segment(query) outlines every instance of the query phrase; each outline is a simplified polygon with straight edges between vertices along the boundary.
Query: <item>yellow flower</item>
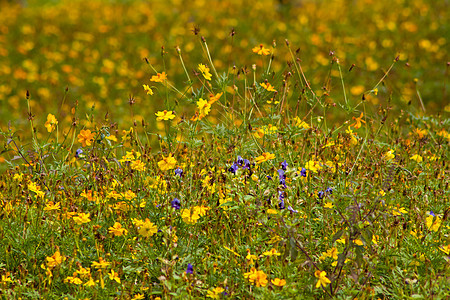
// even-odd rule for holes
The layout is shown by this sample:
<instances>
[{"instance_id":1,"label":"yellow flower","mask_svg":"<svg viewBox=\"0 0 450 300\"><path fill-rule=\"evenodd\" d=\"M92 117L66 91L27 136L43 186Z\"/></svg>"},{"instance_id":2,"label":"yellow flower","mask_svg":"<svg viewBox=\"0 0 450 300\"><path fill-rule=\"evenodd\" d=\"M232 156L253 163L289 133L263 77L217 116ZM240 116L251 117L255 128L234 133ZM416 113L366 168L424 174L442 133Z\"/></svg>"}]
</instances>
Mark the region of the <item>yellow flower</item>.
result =
<instances>
[{"instance_id":1,"label":"yellow flower","mask_svg":"<svg viewBox=\"0 0 450 300\"><path fill-rule=\"evenodd\" d=\"M122 228L121 224L117 222L115 222L114 226L110 227L109 228L109 233L113 234L115 236L119 236L126 235L128 231L126 229Z\"/></svg>"},{"instance_id":2,"label":"yellow flower","mask_svg":"<svg viewBox=\"0 0 450 300\"><path fill-rule=\"evenodd\" d=\"M165 72L161 72L163 73L157 73L157 75L152 76L150 80L150 81L155 82L164 82L167 78L167 76Z\"/></svg>"},{"instance_id":3,"label":"yellow flower","mask_svg":"<svg viewBox=\"0 0 450 300\"><path fill-rule=\"evenodd\" d=\"M430 215L426 217L426 225L428 229L433 231L437 232L442 222L441 218L438 216L434 216L430 214Z\"/></svg>"},{"instance_id":4,"label":"yellow flower","mask_svg":"<svg viewBox=\"0 0 450 300\"><path fill-rule=\"evenodd\" d=\"M156 232L157 234L157 228L147 217L146 220L138 227L138 231L142 236L147 237L153 236Z\"/></svg>"},{"instance_id":5,"label":"yellow flower","mask_svg":"<svg viewBox=\"0 0 450 300\"><path fill-rule=\"evenodd\" d=\"M269 83L265 84L267 83L260 83L261 86L265 89L270 92L276 92L276 91L273 86Z\"/></svg>"},{"instance_id":6,"label":"yellow flower","mask_svg":"<svg viewBox=\"0 0 450 300\"><path fill-rule=\"evenodd\" d=\"M74 217L73 216L73 220L79 225L83 225L81 224L87 223L91 221L91 219L89 219L89 214L82 213L78 213L78 215Z\"/></svg>"},{"instance_id":7,"label":"yellow flower","mask_svg":"<svg viewBox=\"0 0 450 300\"><path fill-rule=\"evenodd\" d=\"M100 257L99 256L99 261L97 262L94 261L92 264L92 268L93 267L97 269L103 269L107 268L110 264L110 263L102 259L104 258Z\"/></svg>"},{"instance_id":8,"label":"yellow flower","mask_svg":"<svg viewBox=\"0 0 450 300\"><path fill-rule=\"evenodd\" d=\"M54 205L53 201L49 201L46 205L44 209L44 211L59 210L60 208L60 202L58 202L55 204Z\"/></svg>"},{"instance_id":9,"label":"yellow flower","mask_svg":"<svg viewBox=\"0 0 450 300\"><path fill-rule=\"evenodd\" d=\"M184 222L188 224L195 224L200 217L198 213L196 212L195 208L189 208L187 209L182 209L181 214L181 216Z\"/></svg>"},{"instance_id":10,"label":"yellow flower","mask_svg":"<svg viewBox=\"0 0 450 300\"><path fill-rule=\"evenodd\" d=\"M225 290L221 287L217 287L215 288L211 291L208 290L207 293L207 297L214 299L220 299L220 294L224 292Z\"/></svg>"},{"instance_id":11,"label":"yellow flower","mask_svg":"<svg viewBox=\"0 0 450 300\"><path fill-rule=\"evenodd\" d=\"M263 44L258 45L260 46L255 46L252 50L253 52L258 54L259 55L266 55L264 56L270 55L270 50L266 48L264 48Z\"/></svg>"},{"instance_id":12,"label":"yellow flower","mask_svg":"<svg viewBox=\"0 0 450 300\"><path fill-rule=\"evenodd\" d=\"M149 86L144 84L143 87L144 89L147 93L147 95L152 95L154 94L152 90Z\"/></svg>"},{"instance_id":13,"label":"yellow flower","mask_svg":"<svg viewBox=\"0 0 450 300\"><path fill-rule=\"evenodd\" d=\"M87 146L91 146L94 138L95 136L94 132L93 134L89 129L87 130L81 130L77 137L78 139L78 141L80 144L81 142L83 147Z\"/></svg>"},{"instance_id":14,"label":"yellow flower","mask_svg":"<svg viewBox=\"0 0 450 300\"><path fill-rule=\"evenodd\" d=\"M169 170L174 168L177 162L175 158L170 154L168 155L170 156L164 157L162 158L164 159L160 161L159 160L158 165L162 172L163 171Z\"/></svg>"},{"instance_id":15,"label":"yellow flower","mask_svg":"<svg viewBox=\"0 0 450 300\"><path fill-rule=\"evenodd\" d=\"M169 111L165 110L163 111L159 111L156 113L154 114L157 116L156 120L159 121L163 121L170 120L175 118L175 114L174 116L173 111Z\"/></svg>"},{"instance_id":16,"label":"yellow flower","mask_svg":"<svg viewBox=\"0 0 450 300\"><path fill-rule=\"evenodd\" d=\"M52 132L55 128L58 123L57 119L56 118L53 114L48 114L47 119L47 120L44 126L45 126L48 132Z\"/></svg>"},{"instance_id":17,"label":"yellow flower","mask_svg":"<svg viewBox=\"0 0 450 300\"><path fill-rule=\"evenodd\" d=\"M211 75L209 71L210 71L208 67L202 64L199 64L198 67L199 71L202 73L203 77L207 80L211 80L212 74Z\"/></svg>"},{"instance_id":18,"label":"yellow flower","mask_svg":"<svg viewBox=\"0 0 450 300\"><path fill-rule=\"evenodd\" d=\"M108 273L110 280L113 280L117 282L117 283L121 283L121 281L119 277L118 278L118 273L115 273L114 270L112 270L112 268L110 273Z\"/></svg>"},{"instance_id":19,"label":"yellow flower","mask_svg":"<svg viewBox=\"0 0 450 300\"><path fill-rule=\"evenodd\" d=\"M62 256L59 251L56 251L52 256L48 257L46 257L47 262L47 266L50 268L56 267L56 266L61 264L65 259L65 256Z\"/></svg>"},{"instance_id":20,"label":"yellow flower","mask_svg":"<svg viewBox=\"0 0 450 300\"><path fill-rule=\"evenodd\" d=\"M261 156L256 157L256 163L258 164L275 158L275 155L268 152L263 153Z\"/></svg>"},{"instance_id":21,"label":"yellow flower","mask_svg":"<svg viewBox=\"0 0 450 300\"><path fill-rule=\"evenodd\" d=\"M271 281L273 285L282 287L283 286L286 284L286 280L278 278L276 278L272 280Z\"/></svg>"},{"instance_id":22,"label":"yellow flower","mask_svg":"<svg viewBox=\"0 0 450 300\"><path fill-rule=\"evenodd\" d=\"M321 271L317 270L314 275L315 275L316 278L318 278L318 280L316 284L316 288L320 288L321 286L325 288L327 285L331 283L331 281L326 277L326 273L325 271Z\"/></svg>"},{"instance_id":23,"label":"yellow flower","mask_svg":"<svg viewBox=\"0 0 450 300\"><path fill-rule=\"evenodd\" d=\"M423 158L419 155L416 154L411 157L409 158L413 160L414 160L418 163L419 163L423 161Z\"/></svg>"},{"instance_id":24,"label":"yellow flower","mask_svg":"<svg viewBox=\"0 0 450 300\"><path fill-rule=\"evenodd\" d=\"M273 248L269 251L263 252L263 255L266 256L279 256L282 254L279 252L274 248Z\"/></svg>"}]
</instances>

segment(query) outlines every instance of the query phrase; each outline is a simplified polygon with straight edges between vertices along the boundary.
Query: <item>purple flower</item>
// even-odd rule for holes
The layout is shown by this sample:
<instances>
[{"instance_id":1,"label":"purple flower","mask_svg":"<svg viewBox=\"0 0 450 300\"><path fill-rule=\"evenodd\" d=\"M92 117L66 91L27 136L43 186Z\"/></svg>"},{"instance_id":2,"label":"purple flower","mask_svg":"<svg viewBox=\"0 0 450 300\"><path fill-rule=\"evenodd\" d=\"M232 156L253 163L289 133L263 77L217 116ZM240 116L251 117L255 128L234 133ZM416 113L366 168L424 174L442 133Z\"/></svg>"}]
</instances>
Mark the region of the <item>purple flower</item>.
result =
<instances>
[{"instance_id":1,"label":"purple flower","mask_svg":"<svg viewBox=\"0 0 450 300\"><path fill-rule=\"evenodd\" d=\"M232 166L228 169L228 171L233 173L234 174L235 174L239 167L239 166L235 161Z\"/></svg>"},{"instance_id":2,"label":"purple flower","mask_svg":"<svg viewBox=\"0 0 450 300\"><path fill-rule=\"evenodd\" d=\"M193 274L194 271L192 263L191 265L189 262L186 270L187 275L188 274Z\"/></svg>"},{"instance_id":3,"label":"purple flower","mask_svg":"<svg viewBox=\"0 0 450 300\"><path fill-rule=\"evenodd\" d=\"M180 200L177 198L176 198L171 202L171 206L177 210L180 209L181 205Z\"/></svg>"},{"instance_id":4,"label":"purple flower","mask_svg":"<svg viewBox=\"0 0 450 300\"><path fill-rule=\"evenodd\" d=\"M304 168L303 167L300 173L300 174L302 177L306 177L306 169Z\"/></svg>"},{"instance_id":5,"label":"purple flower","mask_svg":"<svg viewBox=\"0 0 450 300\"><path fill-rule=\"evenodd\" d=\"M176 176L177 175L180 177L182 177L183 173L183 170L180 168L178 168L174 171Z\"/></svg>"},{"instance_id":6,"label":"purple flower","mask_svg":"<svg viewBox=\"0 0 450 300\"><path fill-rule=\"evenodd\" d=\"M83 150L80 148L76 150L75 156L76 158L80 158L80 155L83 154Z\"/></svg>"},{"instance_id":7,"label":"purple flower","mask_svg":"<svg viewBox=\"0 0 450 300\"><path fill-rule=\"evenodd\" d=\"M282 169L286 171L288 166L288 163L286 161L285 159L285 161L281 163Z\"/></svg>"},{"instance_id":8,"label":"purple flower","mask_svg":"<svg viewBox=\"0 0 450 300\"><path fill-rule=\"evenodd\" d=\"M319 191L318 194L319 199L322 199L324 196L324 192L323 191Z\"/></svg>"}]
</instances>

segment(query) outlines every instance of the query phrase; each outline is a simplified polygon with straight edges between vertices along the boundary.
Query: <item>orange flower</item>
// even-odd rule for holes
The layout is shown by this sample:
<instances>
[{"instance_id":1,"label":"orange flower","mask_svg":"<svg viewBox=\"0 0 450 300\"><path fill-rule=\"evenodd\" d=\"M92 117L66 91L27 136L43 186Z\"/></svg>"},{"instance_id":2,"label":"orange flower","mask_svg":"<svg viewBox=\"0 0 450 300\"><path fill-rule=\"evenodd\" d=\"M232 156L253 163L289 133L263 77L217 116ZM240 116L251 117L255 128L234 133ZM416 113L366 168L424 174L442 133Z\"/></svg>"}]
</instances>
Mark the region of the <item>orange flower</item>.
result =
<instances>
[{"instance_id":1,"label":"orange flower","mask_svg":"<svg viewBox=\"0 0 450 300\"><path fill-rule=\"evenodd\" d=\"M78 138L78 142L82 143L83 148L84 147L87 146L91 146L94 138L95 136L94 132L93 134L89 129L87 130L81 130L79 135L77 136Z\"/></svg>"},{"instance_id":2,"label":"orange flower","mask_svg":"<svg viewBox=\"0 0 450 300\"><path fill-rule=\"evenodd\" d=\"M259 55L266 55L264 56L270 55L270 50L266 48L264 48L263 44L258 45L260 46L255 46L252 50L253 52L258 54Z\"/></svg>"},{"instance_id":3,"label":"orange flower","mask_svg":"<svg viewBox=\"0 0 450 300\"><path fill-rule=\"evenodd\" d=\"M161 72L163 73L157 73L157 75L152 76L150 80L150 81L155 82L165 82L163 81L167 80L167 76L165 72Z\"/></svg>"}]
</instances>

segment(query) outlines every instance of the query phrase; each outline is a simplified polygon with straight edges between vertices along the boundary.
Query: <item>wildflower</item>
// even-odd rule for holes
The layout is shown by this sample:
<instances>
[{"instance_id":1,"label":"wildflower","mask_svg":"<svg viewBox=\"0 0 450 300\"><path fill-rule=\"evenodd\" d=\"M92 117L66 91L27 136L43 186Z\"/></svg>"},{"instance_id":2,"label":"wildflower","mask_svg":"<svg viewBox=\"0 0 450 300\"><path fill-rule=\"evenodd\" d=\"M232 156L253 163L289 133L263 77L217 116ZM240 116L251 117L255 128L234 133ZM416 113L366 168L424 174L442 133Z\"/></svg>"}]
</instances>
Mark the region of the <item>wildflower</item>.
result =
<instances>
[{"instance_id":1,"label":"wildflower","mask_svg":"<svg viewBox=\"0 0 450 300\"><path fill-rule=\"evenodd\" d=\"M110 280L113 280L117 282L117 283L121 283L121 281L119 277L118 278L118 273L115 273L114 270L112 270L112 268L110 273L108 273Z\"/></svg>"},{"instance_id":2,"label":"wildflower","mask_svg":"<svg viewBox=\"0 0 450 300\"><path fill-rule=\"evenodd\" d=\"M82 213L78 213L78 215L74 217L73 218L76 224L81 225L87 223L91 221L91 219L89 219L89 214Z\"/></svg>"},{"instance_id":3,"label":"wildflower","mask_svg":"<svg viewBox=\"0 0 450 300\"><path fill-rule=\"evenodd\" d=\"M158 165L162 172L163 171L169 170L174 168L176 163L178 162L176 160L170 153L169 156L165 157L162 158L164 159L160 161L159 160Z\"/></svg>"},{"instance_id":4,"label":"wildflower","mask_svg":"<svg viewBox=\"0 0 450 300\"><path fill-rule=\"evenodd\" d=\"M126 235L128 231L124 228L122 228L121 224L115 221L114 226L107 228L109 229L109 233L113 234L115 236L119 236Z\"/></svg>"},{"instance_id":5,"label":"wildflower","mask_svg":"<svg viewBox=\"0 0 450 300\"><path fill-rule=\"evenodd\" d=\"M97 269L103 269L107 268L110 264L110 263L102 259L104 258L100 257L99 256L99 261L97 262L94 261L92 264L92 268L93 267Z\"/></svg>"},{"instance_id":6,"label":"wildflower","mask_svg":"<svg viewBox=\"0 0 450 300\"><path fill-rule=\"evenodd\" d=\"M44 211L46 211L59 210L60 208L60 202L54 203L52 202L54 201L49 201L46 205L44 209Z\"/></svg>"},{"instance_id":7,"label":"wildflower","mask_svg":"<svg viewBox=\"0 0 450 300\"><path fill-rule=\"evenodd\" d=\"M256 157L256 163L258 164L275 158L275 155L268 152L264 152L261 156Z\"/></svg>"},{"instance_id":8,"label":"wildflower","mask_svg":"<svg viewBox=\"0 0 450 300\"><path fill-rule=\"evenodd\" d=\"M95 136L94 132L93 134L89 129L87 130L81 130L77 137L78 137L78 142L81 143L83 147L90 146L92 145L93 140Z\"/></svg>"},{"instance_id":9,"label":"wildflower","mask_svg":"<svg viewBox=\"0 0 450 300\"><path fill-rule=\"evenodd\" d=\"M156 113L154 114L157 116L156 120L159 121L163 121L170 120L175 118L175 114L174 116L173 111L169 111L165 110L163 111L159 111Z\"/></svg>"},{"instance_id":10,"label":"wildflower","mask_svg":"<svg viewBox=\"0 0 450 300\"><path fill-rule=\"evenodd\" d=\"M212 290L213 291L208 290L207 293L207 297L210 298L215 299L219 299L220 297L219 295L225 291L226 290L221 287L217 287Z\"/></svg>"},{"instance_id":11,"label":"wildflower","mask_svg":"<svg viewBox=\"0 0 450 300\"><path fill-rule=\"evenodd\" d=\"M46 257L47 262L47 266L50 268L53 268L59 265L66 259L65 256L61 255L59 251L56 251L52 256L48 257Z\"/></svg>"},{"instance_id":12,"label":"wildflower","mask_svg":"<svg viewBox=\"0 0 450 300\"><path fill-rule=\"evenodd\" d=\"M260 46L255 46L252 50L253 52L258 54L259 55L263 55L265 56L270 55L270 50L266 48L264 48L263 44L258 45Z\"/></svg>"},{"instance_id":13,"label":"wildflower","mask_svg":"<svg viewBox=\"0 0 450 300\"><path fill-rule=\"evenodd\" d=\"M150 237L157 233L157 228L147 217L146 219L138 228L138 233L145 237Z\"/></svg>"},{"instance_id":14,"label":"wildflower","mask_svg":"<svg viewBox=\"0 0 450 300\"><path fill-rule=\"evenodd\" d=\"M152 90L149 86L144 84L143 87L144 89L147 93L147 95L152 95L154 94Z\"/></svg>"},{"instance_id":15,"label":"wildflower","mask_svg":"<svg viewBox=\"0 0 450 300\"><path fill-rule=\"evenodd\" d=\"M318 280L316 284L316 288L325 287L332 282L326 277L326 273L327 272L323 271L316 270L314 274L317 279L318 277Z\"/></svg>"},{"instance_id":16,"label":"wildflower","mask_svg":"<svg viewBox=\"0 0 450 300\"><path fill-rule=\"evenodd\" d=\"M384 153L383 157L387 160L393 160L391 159L395 158L395 154L392 152L396 151L391 149L390 150L385 153Z\"/></svg>"},{"instance_id":17,"label":"wildflower","mask_svg":"<svg viewBox=\"0 0 450 300\"><path fill-rule=\"evenodd\" d=\"M211 70L208 67L202 64L199 64L198 67L199 71L202 73L203 77L207 80L211 80L212 75L209 71Z\"/></svg>"},{"instance_id":18,"label":"wildflower","mask_svg":"<svg viewBox=\"0 0 450 300\"><path fill-rule=\"evenodd\" d=\"M150 80L150 81L155 82L164 82L167 78L167 76L165 72L161 72L163 73L157 73L157 75L153 75Z\"/></svg>"},{"instance_id":19,"label":"wildflower","mask_svg":"<svg viewBox=\"0 0 450 300\"><path fill-rule=\"evenodd\" d=\"M180 177L182 177L183 173L183 170L180 168L178 168L174 170L175 174L176 175Z\"/></svg>"},{"instance_id":20,"label":"wildflower","mask_svg":"<svg viewBox=\"0 0 450 300\"><path fill-rule=\"evenodd\" d=\"M273 285L281 287L285 285L286 284L286 280L278 278L274 278L276 279L271 280L271 282Z\"/></svg>"},{"instance_id":21,"label":"wildflower","mask_svg":"<svg viewBox=\"0 0 450 300\"><path fill-rule=\"evenodd\" d=\"M418 163L419 163L423 161L423 158L419 155L416 154L411 157L409 158L413 160L414 160Z\"/></svg>"},{"instance_id":22,"label":"wildflower","mask_svg":"<svg viewBox=\"0 0 450 300\"><path fill-rule=\"evenodd\" d=\"M209 113L211 109L211 104L207 101L201 98L197 101L197 107L199 111L200 117L200 119L209 114Z\"/></svg>"},{"instance_id":23,"label":"wildflower","mask_svg":"<svg viewBox=\"0 0 450 300\"><path fill-rule=\"evenodd\" d=\"M53 131L58 123L58 122L56 118L53 114L48 114L46 123L44 125L49 133Z\"/></svg>"},{"instance_id":24,"label":"wildflower","mask_svg":"<svg viewBox=\"0 0 450 300\"><path fill-rule=\"evenodd\" d=\"M268 82L266 83L260 83L261 86L266 90L270 92L276 92L276 91L273 86L269 83Z\"/></svg>"},{"instance_id":25,"label":"wildflower","mask_svg":"<svg viewBox=\"0 0 450 300\"><path fill-rule=\"evenodd\" d=\"M246 273L244 273L244 277L247 278L252 283L256 284L257 287L263 286L264 287L268 284L267 275L261 270L257 270L254 268L252 268L250 272Z\"/></svg>"},{"instance_id":26,"label":"wildflower","mask_svg":"<svg viewBox=\"0 0 450 300\"><path fill-rule=\"evenodd\" d=\"M274 248L271 249L271 250L264 252L263 253L264 256L270 256L268 257L275 256L279 256L282 254L279 252Z\"/></svg>"},{"instance_id":27,"label":"wildflower","mask_svg":"<svg viewBox=\"0 0 450 300\"><path fill-rule=\"evenodd\" d=\"M188 224L195 224L200 217L198 213L194 210L196 209L188 208L190 209L183 209L181 212L181 216L184 222Z\"/></svg>"},{"instance_id":28,"label":"wildflower","mask_svg":"<svg viewBox=\"0 0 450 300\"><path fill-rule=\"evenodd\" d=\"M363 115L362 111L360 115L358 118L352 117L352 119L356 121L356 122L350 125L351 126L356 127L354 128L359 129L361 126L361 122L363 123L367 123L363 120L362 119Z\"/></svg>"},{"instance_id":29,"label":"wildflower","mask_svg":"<svg viewBox=\"0 0 450 300\"><path fill-rule=\"evenodd\" d=\"M175 208L176 210L180 209L181 205L180 200L177 198L175 198L171 203L171 207Z\"/></svg>"},{"instance_id":30,"label":"wildflower","mask_svg":"<svg viewBox=\"0 0 450 300\"><path fill-rule=\"evenodd\" d=\"M433 231L437 232L442 222L442 219L438 216L436 216L432 211L431 213L430 211L429 216L426 217L426 225L428 229Z\"/></svg>"},{"instance_id":31,"label":"wildflower","mask_svg":"<svg viewBox=\"0 0 450 300\"><path fill-rule=\"evenodd\" d=\"M188 265L186 271L187 274L193 274L194 271L193 266L191 263L188 263Z\"/></svg>"}]
</instances>

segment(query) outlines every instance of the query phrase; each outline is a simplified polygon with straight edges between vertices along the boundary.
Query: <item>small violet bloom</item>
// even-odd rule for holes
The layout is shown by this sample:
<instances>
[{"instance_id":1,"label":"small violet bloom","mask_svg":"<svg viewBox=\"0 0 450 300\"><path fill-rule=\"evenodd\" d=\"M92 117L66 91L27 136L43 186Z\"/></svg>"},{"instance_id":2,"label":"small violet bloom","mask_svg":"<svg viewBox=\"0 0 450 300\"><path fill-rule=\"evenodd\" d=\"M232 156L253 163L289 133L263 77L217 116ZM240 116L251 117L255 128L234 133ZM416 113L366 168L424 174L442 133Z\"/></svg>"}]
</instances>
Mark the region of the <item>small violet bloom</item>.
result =
<instances>
[{"instance_id":1,"label":"small violet bloom","mask_svg":"<svg viewBox=\"0 0 450 300\"><path fill-rule=\"evenodd\" d=\"M234 174L235 174L239 167L239 166L236 162L227 170L230 172Z\"/></svg>"},{"instance_id":2,"label":"small violet bloom","mask_svg":"<svg viewBox=\"0 0 450 300\"><path fill-rule=\"evenodd\" d=\"M306 177L306 169L304 168L303 167L300 173L300 174L302 177Z\"/></svg>"},{"instance_id":3,"label":"small violet bloom","mask_svg":"<svg viewBox=\"0 0 450 300\"><path fill-rule=\"evenodd\" d=\"M285 161L281 163L282 169L286 171L288 166L288 163L286 161L285 159Z\"/></svg>"},{"instance_id":4,"label":"small violet bloom","mask_svg":"<svg viewBox=\"0 0 450 300\"><path fill-rule=\"evenodd\" d=\"M178 168L174 171L176 176L177 175L180 177L182 177L183 173L183 170L180 168Z\"/></svg>"},{"instance_id":5,"label":"small violet bloom","mask_svg":"<svg viewBox=\"0 0 450 300\"><path fill-rule=\"evenodd\" d=\"M80 158L80 155L83 154L83 150L80 148L76 150L75 156L76 158Z\"/></svg>"},{"instance_id":6,"label":"small violet bloom","mask_svg":"<svg viewBox=\"0 0 450 300\"><path fill-rule=\"evenodd\" d=\"M319 191L318 194L319 199L323 199L324 195L324 192L323 191Z\"/></svg>"},{"instance_id":7,"label":"small violet bloom","mask_svg":"<svg viewBox=\"0 0 450 300\"><path fill-rule=\"evenodd\" d=\"M179 199L177 198L176 198L171 202L171 206L177 210L180 209L181 205L181 203Z\"/></svg>"},{"instance_id":8,"label":"small violet bloom","mask_svg":"<svg viewBox=\"0 0 450 300\"><path fill-rule=\"evenodd\" d=\"M189 262L186 270L187 275L188 274L193 274L194 271L192 263L191 265Z\"/></svg>"}]
</instances>

